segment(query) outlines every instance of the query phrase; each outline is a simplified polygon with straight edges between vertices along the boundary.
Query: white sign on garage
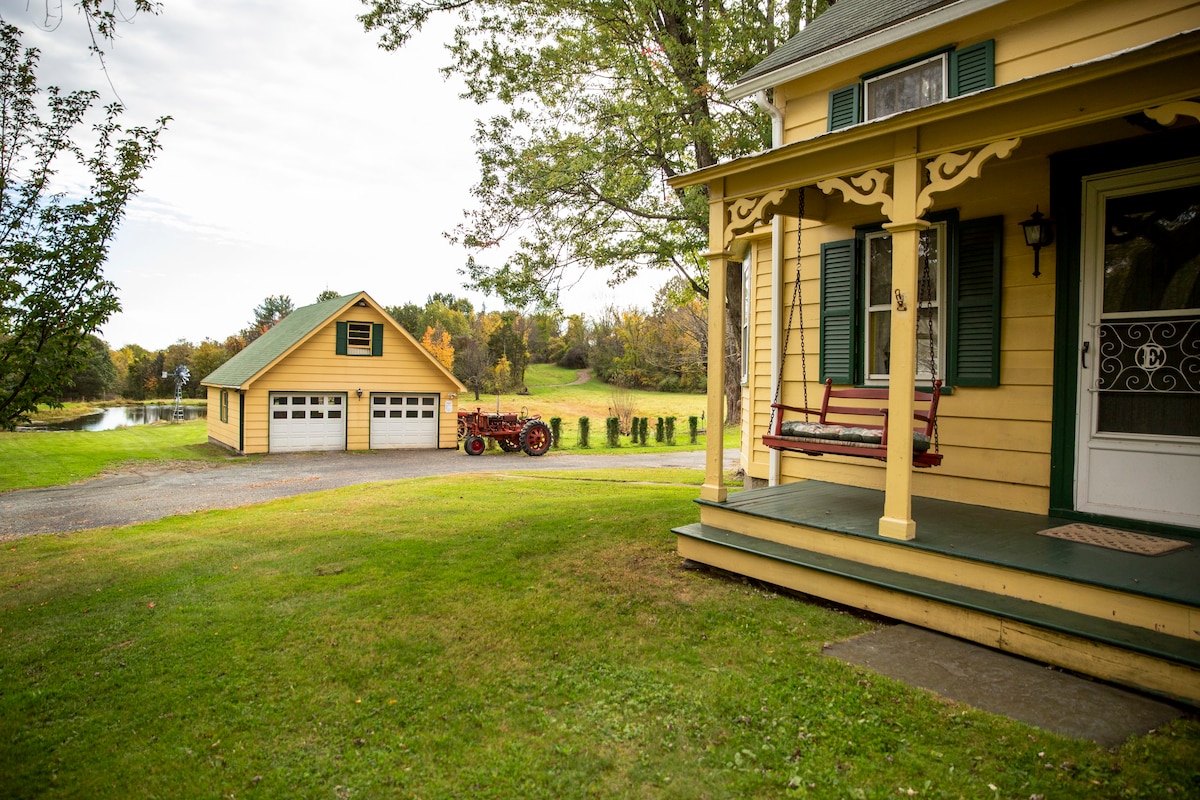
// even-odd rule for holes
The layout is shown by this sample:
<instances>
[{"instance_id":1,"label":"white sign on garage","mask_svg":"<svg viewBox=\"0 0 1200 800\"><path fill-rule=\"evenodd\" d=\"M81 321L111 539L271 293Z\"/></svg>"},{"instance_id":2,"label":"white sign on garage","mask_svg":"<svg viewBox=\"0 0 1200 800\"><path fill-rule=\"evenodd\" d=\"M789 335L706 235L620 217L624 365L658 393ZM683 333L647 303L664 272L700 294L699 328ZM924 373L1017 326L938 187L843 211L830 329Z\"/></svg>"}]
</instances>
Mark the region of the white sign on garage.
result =
<instances>
[{"instance_id":1,"label":"white sign on garage","mask_svg":"<svg viewBox=\"0 0 1200 800\"><path fill-rule=\"evenodd\" d=\"M371 393L370 449L433 448L438 447L438 396L433 394Z\"/></svg>"},{"instance_id":2,"label":"white sign on garage","mask_svg":"<svg viewBox=\"0 0 1200 800\"><path fill-rule=\"evenodd\" d=\"M270 397L269 447L271 453L322 450L346 450L345 394L323 395L293 392L271 392Z\"/></svg>"}]
</instances>

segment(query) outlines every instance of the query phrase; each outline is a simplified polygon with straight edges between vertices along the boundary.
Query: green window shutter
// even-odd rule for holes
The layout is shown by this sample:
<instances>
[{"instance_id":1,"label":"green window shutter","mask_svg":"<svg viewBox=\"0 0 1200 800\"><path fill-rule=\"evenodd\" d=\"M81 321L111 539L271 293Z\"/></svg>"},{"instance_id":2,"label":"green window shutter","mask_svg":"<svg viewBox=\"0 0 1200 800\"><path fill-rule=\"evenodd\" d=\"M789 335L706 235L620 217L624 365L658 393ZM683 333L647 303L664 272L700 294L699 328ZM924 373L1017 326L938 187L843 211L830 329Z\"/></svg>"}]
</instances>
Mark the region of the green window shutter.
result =
<instances>
[{"instance_id":1,"label":"green window shutter","mask_svg":"<svg viewBox=\"0 0 1200 800\"><path fill-rule=\"evenodd\" d=\"M994 67L994 40L989 40L950 53L949 76L949 96L954 97L995 86Z\"/></svg>"},{"instance_id":2,"label":"green window shutter","mask_svg":"<svg viewBox=\"0 0 1200 800\"><path fill-rule=\"evenodd\" d=\"M336 323L336 338L335 351L337 355L347 355L348 327L348 322L340 321Z\"/></svg>"},{"instance_id":3,"label":"green window shutter","mask_svg":"<svg viewBox=\"0 0 1200 800\"><path fill-rule=\"evenodd\" d=\"M830 92L829 100L828 130L832 131L851 126L859 122L860 118L861 90L860 84L855 84Z\"/></svg>"},{"instance_id":4,"label":"green window shutter","mask_svg":"<svg viewBox=\"0 0 1200 800\"><path fill-rule=\"evenodd\" d=\"M383 352L383 323L372 323L372 329L371 338L372 356L382 356Z\"/></svg>"},{"instance_id":5,"label":"green window shutter","mask_svg":"<svg viewBox=\"0 0 1200 800\"><path fill-rule=\"evenodd\" d=\"M1003 217L993 217L959 223L957 231L958 245L958 269L952 281L950 301L948 383L953 386L998 386L1000 377L1000 337Z\"/></svg>"},{"instance_id":6,"label":"green window shutter","mask_svg":"<svg viewBox=\"0 0 1200 800\"><path fill-rule=\"evenodd\" d=\"M856 241L852 239L821 244L821 294L820 379L832 378L835 383L844 384L853 383L855 374L856 272Z\"/></svg>"}]
</instances>

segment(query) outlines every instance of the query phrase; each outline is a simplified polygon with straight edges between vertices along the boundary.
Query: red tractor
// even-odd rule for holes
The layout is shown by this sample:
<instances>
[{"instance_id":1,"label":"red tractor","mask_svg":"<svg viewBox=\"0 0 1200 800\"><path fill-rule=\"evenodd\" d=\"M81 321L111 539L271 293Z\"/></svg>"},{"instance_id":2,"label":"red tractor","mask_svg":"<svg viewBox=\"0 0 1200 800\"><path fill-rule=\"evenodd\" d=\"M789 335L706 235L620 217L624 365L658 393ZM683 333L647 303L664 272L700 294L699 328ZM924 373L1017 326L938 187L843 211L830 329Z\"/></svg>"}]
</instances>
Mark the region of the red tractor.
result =
<instances>
[{"instance_id":1,"label":"red tractor","mask_svg":"<svg viewBox=\"0 0 1200 800\"><path fill-rule=\"evenodd\" d=\"M486 450L486 438L493 438L504 452L524 451L528 456L540 456L547 452L552 442L552 435L549 426L537 416L529 416L523 408L522 413L487 413L478 408L474 411L458 411L458 436L467 455L478 456Z\"/></svg>"}]
</instances>

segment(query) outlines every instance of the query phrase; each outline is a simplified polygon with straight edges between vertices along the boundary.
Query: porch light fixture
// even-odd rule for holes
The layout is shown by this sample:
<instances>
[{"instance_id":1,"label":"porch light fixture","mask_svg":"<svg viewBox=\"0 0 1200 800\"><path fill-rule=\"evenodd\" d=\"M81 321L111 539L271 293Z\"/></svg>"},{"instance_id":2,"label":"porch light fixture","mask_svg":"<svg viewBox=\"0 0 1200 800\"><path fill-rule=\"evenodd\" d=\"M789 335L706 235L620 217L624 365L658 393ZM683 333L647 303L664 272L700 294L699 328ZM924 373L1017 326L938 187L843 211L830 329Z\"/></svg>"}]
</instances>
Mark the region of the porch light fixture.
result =
<instances>
[{"instance_id":1,"label":"porch light fixture","mask_svg":"<svg viewBox=\"0 0 1200 800\"><path fill-rule=\"evenodd\" d=\"M358 398L361 399L361 398L363 394L363 390L360 388L356 388L356 393Z\"/></svg>"},{"instance_id":2,"label":"porch light fixture","mask_svg":"<svg viewBox=\"0 0 1200 800\"><path fill-rule=\"evenodd\" d=\"M1020 223L1023 229L1026 244L1034 249L1034 264L1033 277L1040 277L1039 253L1041 248L1052 243L1054 235L1053 220L1044 218L1035 205L1035 211L1029 219Z\"/></svg>"}]
</instances>

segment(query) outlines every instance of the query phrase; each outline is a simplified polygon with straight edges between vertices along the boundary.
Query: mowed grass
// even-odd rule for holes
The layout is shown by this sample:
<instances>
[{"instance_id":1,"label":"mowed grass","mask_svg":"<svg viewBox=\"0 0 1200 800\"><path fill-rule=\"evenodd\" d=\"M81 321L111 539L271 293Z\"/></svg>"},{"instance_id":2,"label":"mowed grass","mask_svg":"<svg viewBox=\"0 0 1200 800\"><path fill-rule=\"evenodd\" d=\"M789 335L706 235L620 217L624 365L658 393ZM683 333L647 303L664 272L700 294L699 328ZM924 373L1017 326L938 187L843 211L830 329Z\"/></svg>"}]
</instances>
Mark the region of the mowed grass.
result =
<instances>
[{"instance_id":1,"label":"mowed grass","mask_svg":"<svg viewBox=\"0 0 1200 800\"><path fill-rule=\"evenodd\" d=\"M216 511L126 528L32 537L6 543L0 558L0 791L4 797L519 798L1032 798L1195 797L1200 786L1200 724L1185 718L1111 752L955 704L821 655L822 645L871 630L875 623L746 582L682 569L669 528L696 518L694 486L667 485L678 473L641 470L607 483L603 476L448 477L361 486L230 511Z\"/></svg>"},{"instance_id":2,"label":"mowed grass","mask_svg":"<svg viewBox=\"0 0 1200 800\"><path fill-rule=\"evenodd\" d=\"M204 419L187 422L133 426L98 432L48 431L10 433L0 431L0 491L69 484L133 462L161 463L184 460L224 461L229 452L208 444Z\"/></svg>"}]
</instances>

